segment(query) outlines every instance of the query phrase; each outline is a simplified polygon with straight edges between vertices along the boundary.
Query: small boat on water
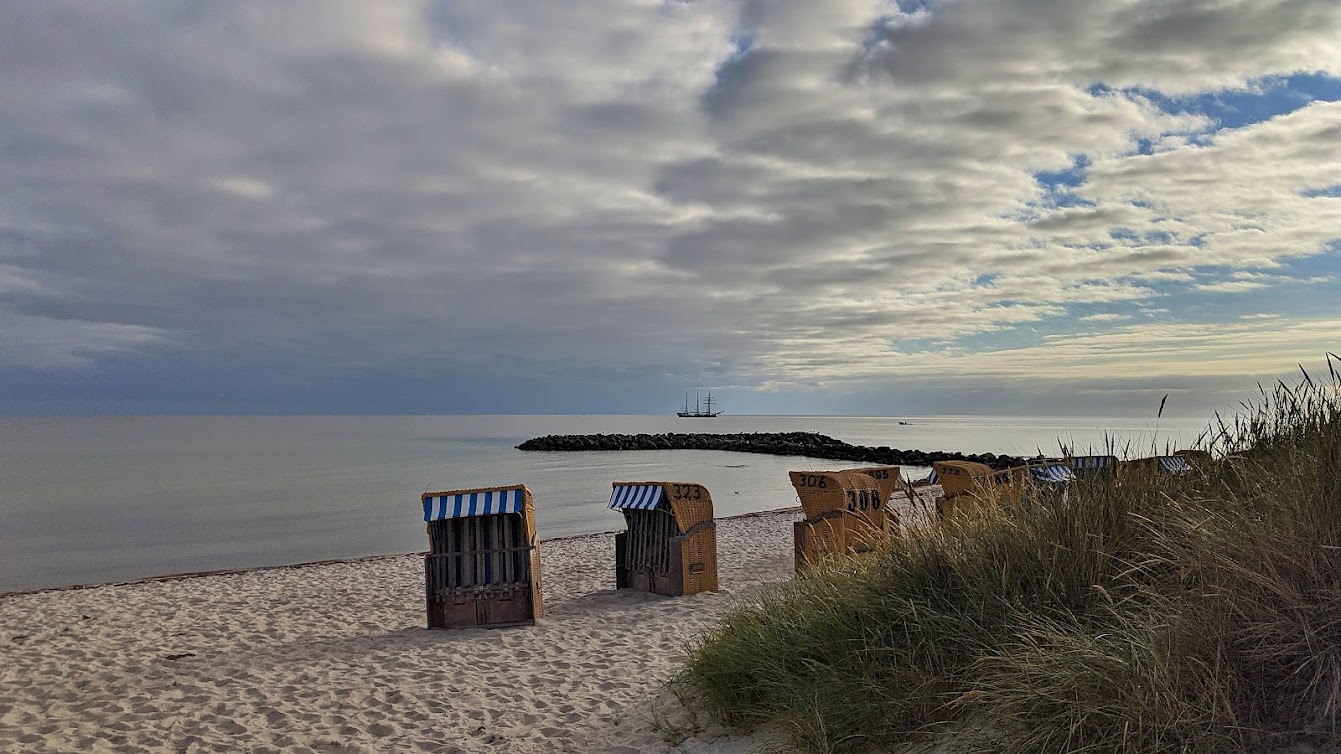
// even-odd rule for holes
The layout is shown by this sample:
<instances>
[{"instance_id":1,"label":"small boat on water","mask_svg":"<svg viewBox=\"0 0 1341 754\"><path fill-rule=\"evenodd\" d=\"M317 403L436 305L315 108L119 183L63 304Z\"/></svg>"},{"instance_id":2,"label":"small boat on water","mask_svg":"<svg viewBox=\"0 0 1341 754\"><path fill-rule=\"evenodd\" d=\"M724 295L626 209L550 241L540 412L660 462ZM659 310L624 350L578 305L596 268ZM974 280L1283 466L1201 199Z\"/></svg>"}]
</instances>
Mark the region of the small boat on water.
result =
<instances>
[{"instance_id":1,"label":"small boat on water","mask_svg":"<svg viewBox=\"0 0 1341 754\"><path fill-rule=\"evenodd\" d=\"M696 391L696 399L693 412L690 410L686 391L684 406L681 411L677 412L677 417L688 418L712 418L717 416L722 412L713 410L715 401L710 390L708 393L706 399L701 399L698 391Z\"/></svg>"}]
</instances>

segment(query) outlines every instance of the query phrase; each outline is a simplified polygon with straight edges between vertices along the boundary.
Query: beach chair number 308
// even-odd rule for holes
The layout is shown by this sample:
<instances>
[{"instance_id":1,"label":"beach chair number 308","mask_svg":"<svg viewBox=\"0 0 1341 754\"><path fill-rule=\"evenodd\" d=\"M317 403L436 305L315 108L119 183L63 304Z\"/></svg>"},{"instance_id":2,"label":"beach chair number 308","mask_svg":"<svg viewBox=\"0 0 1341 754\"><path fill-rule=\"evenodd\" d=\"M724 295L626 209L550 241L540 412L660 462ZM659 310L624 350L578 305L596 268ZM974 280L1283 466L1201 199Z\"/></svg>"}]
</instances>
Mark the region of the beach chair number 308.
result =
<instances>
[{"instance_id":1,"label":"beach chair number 308","mask_svg":"<svg viewBox=\"0 0 1341 754\"><path fill-rule=\"evenodd\" d=\"M880 495L878 490L846 490L847 504L847 510L851 512L873 510L878 510L881 504Z\"/></svg>"}]
</instances>

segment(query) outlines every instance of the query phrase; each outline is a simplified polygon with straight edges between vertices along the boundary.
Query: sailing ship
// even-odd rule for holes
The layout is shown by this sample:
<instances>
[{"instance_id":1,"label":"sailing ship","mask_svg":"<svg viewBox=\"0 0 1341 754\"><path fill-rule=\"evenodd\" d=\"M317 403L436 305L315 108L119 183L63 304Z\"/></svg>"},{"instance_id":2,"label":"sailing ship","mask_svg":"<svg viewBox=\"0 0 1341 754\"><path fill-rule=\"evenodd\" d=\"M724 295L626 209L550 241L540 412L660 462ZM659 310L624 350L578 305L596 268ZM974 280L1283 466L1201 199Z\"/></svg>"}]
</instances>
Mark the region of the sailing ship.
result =
<instances>
[{"instance_id":1,"label":"sailing ship","mask_svg":"<svg viewBox=\"0 0 1341 754\"><path fill-rule=\"evenodd\" d=\"M715 404L715 400L712 395L711 391L708 392L706 399L700 399L699 391L696 391L696 399L693 412L690 410L686 391L685 400L683 409L677 413L677 417L688 418L710 418L718 416L721 412L712 410Z\"/></svg>"}]
</instances>

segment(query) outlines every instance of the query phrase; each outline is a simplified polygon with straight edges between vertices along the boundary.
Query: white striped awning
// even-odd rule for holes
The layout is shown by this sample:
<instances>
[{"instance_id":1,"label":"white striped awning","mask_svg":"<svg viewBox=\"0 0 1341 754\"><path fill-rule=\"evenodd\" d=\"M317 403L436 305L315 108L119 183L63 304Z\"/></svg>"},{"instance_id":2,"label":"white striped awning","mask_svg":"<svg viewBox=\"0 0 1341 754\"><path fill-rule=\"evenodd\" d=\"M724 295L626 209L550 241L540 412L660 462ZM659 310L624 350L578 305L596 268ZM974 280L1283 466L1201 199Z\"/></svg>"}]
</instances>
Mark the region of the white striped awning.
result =
<instances>
[{"instance_id":1,"label":"white striped awning","mask_svg":"<svg viewBox=\"0 0 1341 754\"><path fill-rule=\"evenodd\" d=\"M663 492L663 485L623 485L615 484L609 503L609 509L636 509L649 510L656 509L662 500Z\"/></svg>"},{"instance_id":2,"label":"white striped awning","mask_svg":"<svg viewBox=\"0 0 1341 754\"><path fill-rule=\"evenodd\" d=\"M1036 481L1048 483L1062 483L1073 481L1075 477L1070 467L1056 464L1042 466L1031 466L1029 469L1031 477Z\"/></svg>"},{"instance_id":3,"label":"white striped awning","mask_svg":"<svg viewBox=\"0 0 1341 754\"><path fill-rule=\"evenodd\" d=\"M453 494L426 495L422 498L425 521L506 513L518 513L523 511L523 489L519 488L501 489Z\"/></svg>"},{"instance_id":4,"label":"white striped awning","mask_svg":"<svg viewBox=\"0 0 1341 754\"><path fill-rule=\"evenodd\" d=\"M923 482L927 484L938 484L938 475L934 468L930 472L928 476Z\"/></svg>"},{"instance_id":5,"label":"white striped awning","mask_svg":"<svg viewBox=\"0 0 1341 754\"><path fill-rule=\"evenodd\" d=\"M1192 468L1186 458L1179 456L1164 456L1159 458L1160 465L1165 470L1173 474L1186 474L1191 472Z\"/></svg>"},{"instance_id":6,"label":"white striped awning","mask_svg":"<svg viewBox=\"0 0 1341 754\"><path fill-rule=\"evenodd\" d=\"M1113 460L1113 456L1102 455L1100 456L1079 456L1071 458L1072 466L1077 469L1101 469L1107 467Z\"/></svg>"}]
</instances>

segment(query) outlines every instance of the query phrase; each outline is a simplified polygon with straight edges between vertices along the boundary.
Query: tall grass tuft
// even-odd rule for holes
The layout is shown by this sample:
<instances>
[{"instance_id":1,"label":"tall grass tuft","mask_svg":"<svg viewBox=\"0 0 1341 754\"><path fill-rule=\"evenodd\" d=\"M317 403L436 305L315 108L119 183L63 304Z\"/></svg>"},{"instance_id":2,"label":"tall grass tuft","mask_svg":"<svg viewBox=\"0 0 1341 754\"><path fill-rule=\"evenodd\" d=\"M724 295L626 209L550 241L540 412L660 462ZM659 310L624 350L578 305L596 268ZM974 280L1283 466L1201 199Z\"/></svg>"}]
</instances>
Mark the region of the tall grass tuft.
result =
<instances>
[{"instance_id":1,"label":"tall grass tuft","mask_svg":"<svg viewBox=\"0 0 1341 754\"><path fill-rule=\"evenodd\" d=\"M856 752L889 748L961 729L978 733L967 749L1015 754L1053 752L1221 754L1303 742L1341 747L1341 383L1331 369L1331 379L1266 389L1231 422L1217 421L1203 443L1219 460L1187 477L1084 481L1065 496L1042 497L914 529L869 559L819 572L781 586L736 610L693 647L680 679L706 711L726 725L745 730L765 725L784 731L797 751Z\"/></svg>"}]
</instances>

